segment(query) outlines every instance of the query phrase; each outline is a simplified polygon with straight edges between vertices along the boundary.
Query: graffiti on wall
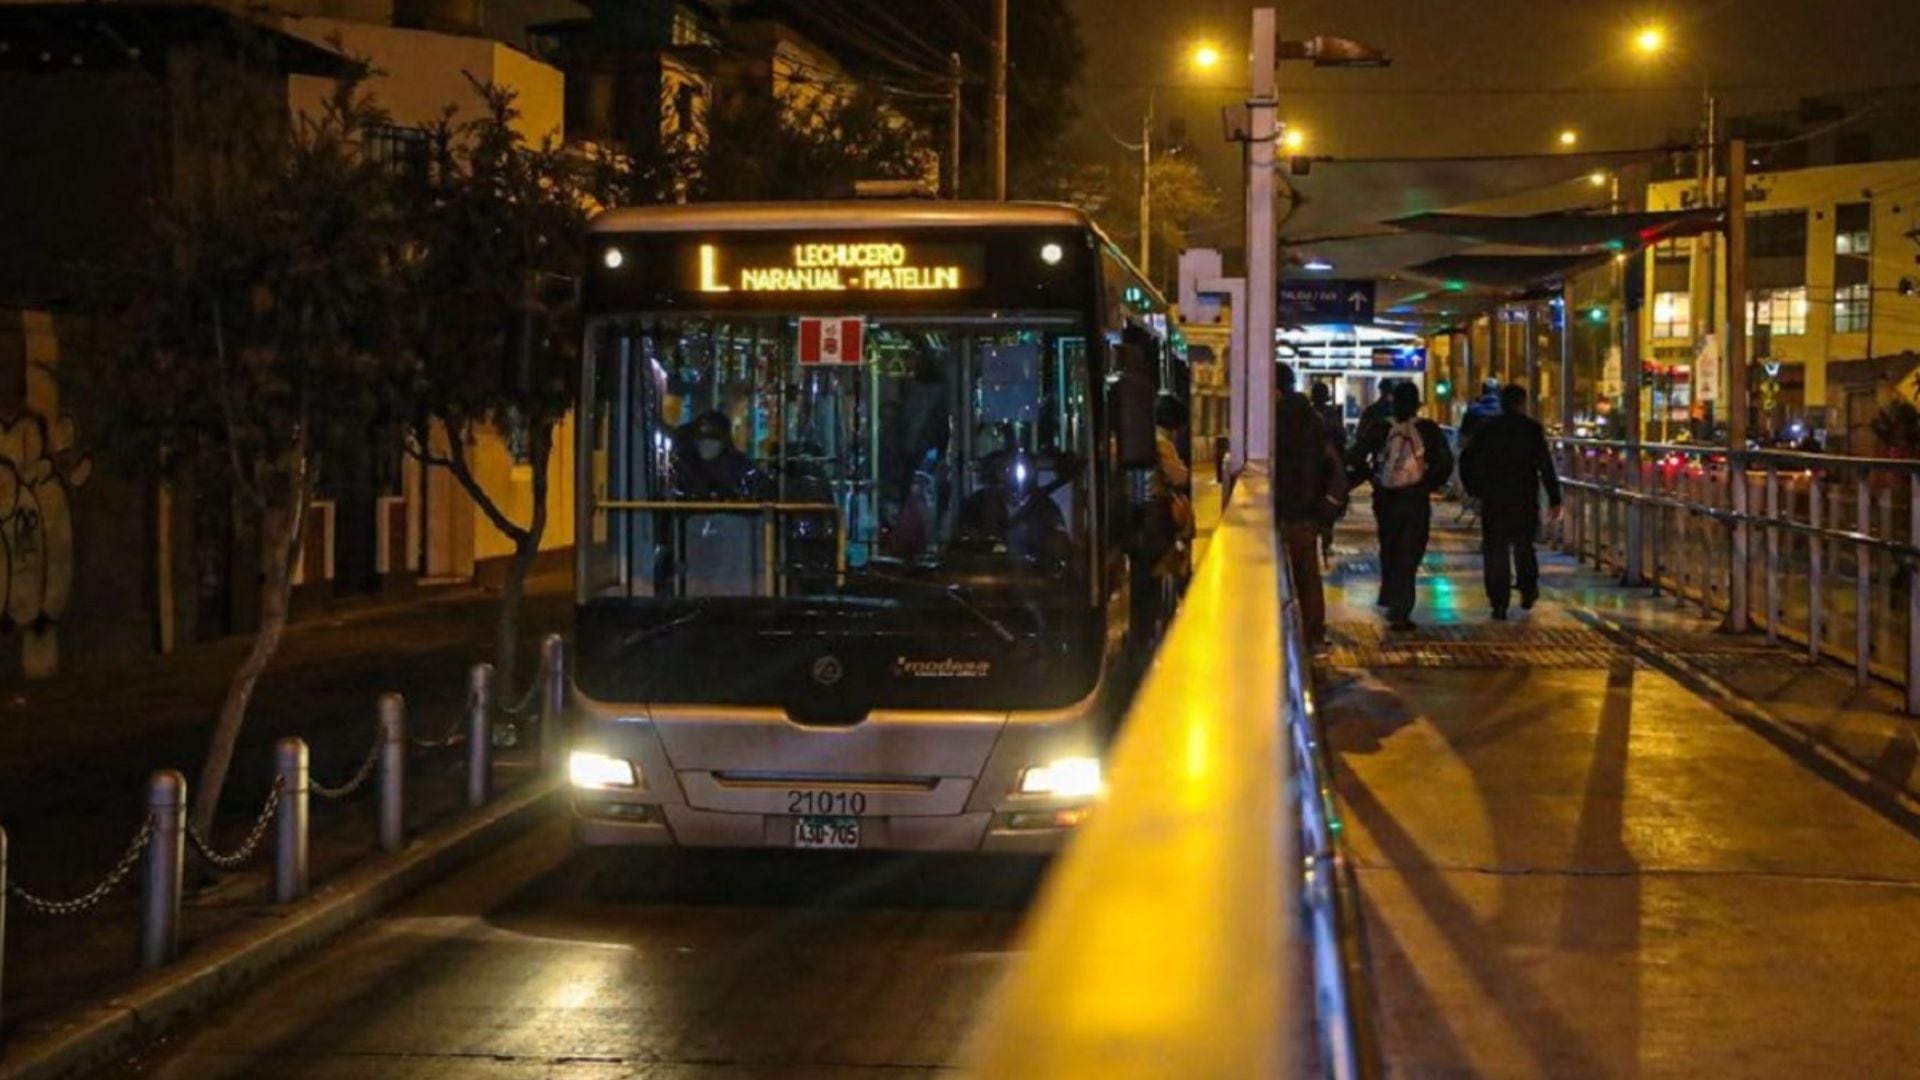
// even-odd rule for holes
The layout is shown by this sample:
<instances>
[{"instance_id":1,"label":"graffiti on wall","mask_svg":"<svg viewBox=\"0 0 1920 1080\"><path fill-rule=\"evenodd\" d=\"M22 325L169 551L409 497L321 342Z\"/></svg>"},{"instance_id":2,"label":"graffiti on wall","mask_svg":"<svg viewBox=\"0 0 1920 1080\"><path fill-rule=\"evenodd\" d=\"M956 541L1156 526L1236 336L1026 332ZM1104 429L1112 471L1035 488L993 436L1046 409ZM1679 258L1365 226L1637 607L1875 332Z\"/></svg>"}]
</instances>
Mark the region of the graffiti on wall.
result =
<instances>
[{"instance_id":1,"label":"graffiti on wall","mask_svg":"<svg viewBox=\"0 0 1920 1080\"><path fill-rule=\"evenodd\" d=\"M57 626L70 598L74 567L73 494L88 482L93 461L75 447L74 423L69 416L49 418L30 408L11 419L0 419L0 601L0 625L20 634L23 672L28 678L53 674L58 666Z\"/></svg>"}]
</instances>

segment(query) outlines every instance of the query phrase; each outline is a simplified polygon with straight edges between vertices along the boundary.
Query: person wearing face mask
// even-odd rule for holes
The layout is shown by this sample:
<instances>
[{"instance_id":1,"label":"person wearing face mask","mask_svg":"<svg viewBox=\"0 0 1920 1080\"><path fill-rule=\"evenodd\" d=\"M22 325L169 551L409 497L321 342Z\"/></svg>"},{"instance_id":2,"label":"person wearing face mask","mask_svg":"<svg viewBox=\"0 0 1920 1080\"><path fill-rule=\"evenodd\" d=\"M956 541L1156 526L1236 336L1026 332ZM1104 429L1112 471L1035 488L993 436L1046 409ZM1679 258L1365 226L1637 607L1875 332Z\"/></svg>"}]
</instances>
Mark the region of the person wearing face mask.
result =
<instances>
[{"instance_id":1,"label":"person wearing face mask","mask_svg":"<svg viewBox=\"0 0 1920 1080\"><path fill-rule=\"evenodd\" d=\"M679 498L725 500L749 498L756 476L751 460L734 445L731 435L732 423L720 411L709 411L701 414L676 433L672 474L674 492Z\"/></svg>"}]
</instances>

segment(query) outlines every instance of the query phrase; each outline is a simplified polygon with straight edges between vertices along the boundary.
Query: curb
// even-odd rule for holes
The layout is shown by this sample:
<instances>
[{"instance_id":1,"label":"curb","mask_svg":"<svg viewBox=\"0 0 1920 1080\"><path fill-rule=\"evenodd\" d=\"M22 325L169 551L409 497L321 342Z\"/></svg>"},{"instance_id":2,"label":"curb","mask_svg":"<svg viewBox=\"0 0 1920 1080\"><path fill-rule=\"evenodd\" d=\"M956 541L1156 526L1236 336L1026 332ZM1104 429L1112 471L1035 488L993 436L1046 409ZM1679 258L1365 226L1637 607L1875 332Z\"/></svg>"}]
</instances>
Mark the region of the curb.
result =
<instances>
[{"instance_id":1,"label":"curb","mask_svg":"<svg viewBox=\"0 0 1920 1080\"><path fill-rule=\"evenodd\" d=\"M258 983L279 966L325 944L457 868L490 852L530 827L556 804L563 785L555 778L531 778L504 793L487 807L425 834L396 855L377 855L292 906L266 909L260 925L216 937L164 969L138 976L133 984L104 999L78 1007L52 1023L51 1029L24 1035L0 1050L0 1080L52 1080L105 1064L111 1058L159 1036L200 1011Z\"/></svg>"}]
</instances>

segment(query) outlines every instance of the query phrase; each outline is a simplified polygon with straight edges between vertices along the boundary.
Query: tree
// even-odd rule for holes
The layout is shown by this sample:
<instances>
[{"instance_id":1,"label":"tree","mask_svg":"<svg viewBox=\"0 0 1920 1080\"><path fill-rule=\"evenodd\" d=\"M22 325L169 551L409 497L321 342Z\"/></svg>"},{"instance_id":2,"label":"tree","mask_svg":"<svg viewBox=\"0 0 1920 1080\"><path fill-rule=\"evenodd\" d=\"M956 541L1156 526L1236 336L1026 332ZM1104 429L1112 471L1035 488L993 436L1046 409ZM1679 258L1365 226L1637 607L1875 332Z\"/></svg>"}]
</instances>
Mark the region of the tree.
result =
<instances>
[{"instance_id":1,"label":"tree","mask_svg":"<svg viewBox=\"0 0 1920 1080\"><path fill-rule=\"evenodd\" d=\"M512 91L475 82L485 107L469 121L443 118L429 134L433 161L411 178L410 215L415 245L410 267L409 344L419 366L409 397L414 411L408 450L428 466L444 467L512 547L496 622L495 661L499 689L511 696L516 680L520 610L526 583L549 525L549 477L557 427L574 405L581 334L576 286L582 275L591 172L549 137L531 144L519 133ZM531 504L523 521L510 516L498 492L487 490L475 473L470 454L483 428L498 432L531 474Z\"/></svg>"},{"instance_id":2,"label":"tree","mask_svg":"<svg viewBox=\"0 0 1920 1080\"><path fill-rule=\"evenodd\" d=\"M725 92L708 110L706 137L689 169L692 179L687 192L695 200L749 201L843 197L851 195L856 181L872 179L910 179L927 175L934 160L922 134L866 90L778 95L763 87Z\"/></svg>"},{"instance_id":3,"label":"tree","mask_svg":"<svg viewBox=\"0 0 1920 1080\"><path fill-rule=\"evenodd\" d=\"M397 443L407 365L398 346L396 269L402 260L404 233L386 174L360 151L364 134L384 119L351 79L343 81L319 115L265 123L247 100L255 96L243 75L215 70L195 96L195 126L228 132L203 144L204 182L183 185L156 214L157 230L145 261L124 275L104 322L113 328L111 347L94 352L85 376L92 397L108 410L110 435L130 459L156 465L168 475L215 476L233 495L236 529L258 529L262 589L260 622L248 653L232 675L198 778L192 820L203 830L210 828L255 687L277 651L286 627L292 582L316 486L338 449L353 443Z\"/></svg>"},{"instance_id":4,"label":"tree","mask_svg":"<svg viewBox=\"0 0 1920 1080\"><path fill-rule=\"evenodd\" d=\"M1168 289L1176 279L1179 253L1188 246L1193 228L1219 213L1220 197L1193 158L1176 152L1156 155L1149 165L1153 267L1141 269L1158 285ZM1052 195L1075 204L1095 217L1105 231L1132 256L1138 252L1139 222L1139 169L1118 173L1102 164L1063 170Z\"/></svg>"}]
</instances>

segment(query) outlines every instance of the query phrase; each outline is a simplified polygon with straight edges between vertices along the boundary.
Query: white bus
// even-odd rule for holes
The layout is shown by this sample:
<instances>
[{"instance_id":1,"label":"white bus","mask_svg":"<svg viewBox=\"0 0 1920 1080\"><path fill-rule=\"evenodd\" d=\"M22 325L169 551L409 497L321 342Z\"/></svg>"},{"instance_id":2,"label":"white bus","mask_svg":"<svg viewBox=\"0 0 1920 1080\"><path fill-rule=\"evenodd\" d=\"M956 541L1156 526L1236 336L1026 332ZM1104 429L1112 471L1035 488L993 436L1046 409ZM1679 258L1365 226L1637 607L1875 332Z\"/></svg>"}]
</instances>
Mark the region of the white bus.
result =
<instances>
[{"instance_id":1,"label":"white bus","mask_svg":"<svg viewBox=\"0 0 1920 1080\"><path fill-rule=\"evenodd\" d=\"M576 645L568 761L578 839L587 844L1045 852L1058 846L1100 793L1100 757L1171 602L1164 483L1155 479L1153 412L1185 397L1185 362L1169 337L1166 304L1078 209L1051 205L906 201L650 207L604 213L592 227L578 433Z\"/></svg>"}]
</instances>

